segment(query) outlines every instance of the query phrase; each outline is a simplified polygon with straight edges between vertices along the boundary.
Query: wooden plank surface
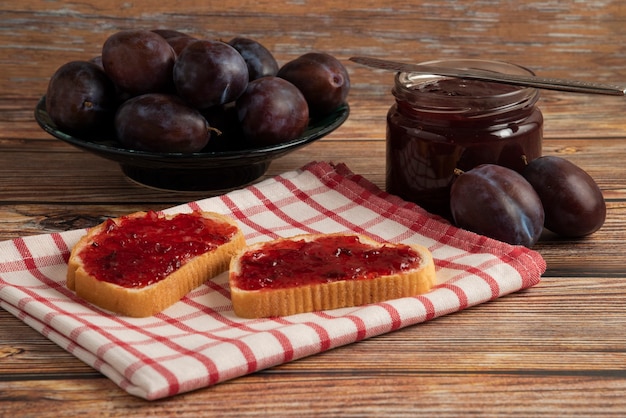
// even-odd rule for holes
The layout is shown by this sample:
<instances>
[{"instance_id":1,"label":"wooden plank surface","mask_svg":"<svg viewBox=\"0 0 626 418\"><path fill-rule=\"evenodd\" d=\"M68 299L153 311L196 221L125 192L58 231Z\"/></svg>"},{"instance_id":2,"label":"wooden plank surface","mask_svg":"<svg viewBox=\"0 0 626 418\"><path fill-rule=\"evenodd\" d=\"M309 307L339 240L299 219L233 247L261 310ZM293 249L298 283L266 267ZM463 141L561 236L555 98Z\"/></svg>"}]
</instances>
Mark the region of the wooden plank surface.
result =
<instances>
[{"instance_id":1,"label":"wooden plank surface","mask_svg":"<svg viewBox=\"0 0 626 418\"><path fill-rule=\"evenodd\" d=\"M116 416L289 415L428 416L508 415L529 416L622 416L626 414L626 263L623 241L626 235L626 98L543 92L540 103L545 119L544 154L563 155L588 171L602 188L609 209L605 226L585 240L561 240L547 234L537 246L549 267L539 286L462 312L247 376L207 389L151 403L131 396L7 312L0 309L0 416ZM160 209L208 196L204 193L171 193L140 187L125 178L116 164L85 153L50 137L34 122L33 111L55 69L66 61L95 57L106 37L118 29L169 27L202 36L226 39L240 35L260 39L282 63L310 50L326 51L343 60L358 54L418 62L442 58L479 58L505 60L528 66L540 75L626 83L626 3L619 1L566 2L557 0L516 2L503 0L413 1L236 1L52 1L26 0L0 2L0 240L91 226L103 218L145 209ZM391 102L392 75L346 62L352 81L350 118L341 128L320 141L273 162L266 176L295 169L313 160L342 162L384 188L385 114Z\"/></svg>"}]
</instances>

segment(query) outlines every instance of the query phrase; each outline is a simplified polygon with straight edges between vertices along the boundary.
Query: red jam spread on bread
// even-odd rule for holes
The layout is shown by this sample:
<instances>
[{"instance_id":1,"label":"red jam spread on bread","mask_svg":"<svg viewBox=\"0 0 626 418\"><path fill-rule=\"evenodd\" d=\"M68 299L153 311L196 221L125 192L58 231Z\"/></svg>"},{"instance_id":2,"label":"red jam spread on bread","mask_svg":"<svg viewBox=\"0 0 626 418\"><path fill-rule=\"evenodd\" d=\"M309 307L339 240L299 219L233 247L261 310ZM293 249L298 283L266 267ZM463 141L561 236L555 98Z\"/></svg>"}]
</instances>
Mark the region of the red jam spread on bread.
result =
<instances>
[{"instance_id":1,"label":"red jam spread on bread","mask_svg":"<svg viewBox=\"0 0 626 418\"><path fill-rule=\"evenodd\" d=\"M374 248L361 242L357 236L332 235L324 237L319 237L312 241L298 240L281 240L264 245L259 250L249 251L240 258L240 271L236 280L238 288L245 290L277 289L328 283L345 280L365 280L398 273L417 267L421 262L421 257L414 249L407 245L378 246Z\"/></svg>"},{"instance_id":2,"label":"red jam spread on bread","mask_svg":"<svg viewBox=\"0 0 626 418\"><path fill-rule=\"evenodd\" d=\"M143 217L121 217L117 223L109 218L104 230L95 236L90 246L86 247L80 254L85 270L99 280L106 281L123 287L134 288L147 286L163 279L194 257L205 253L228 241L237 231L236 227L220 221L206 218L198 213L179 214L168 219L159 215L155 212L149 212Z\"/></svg>"}]
</instances>

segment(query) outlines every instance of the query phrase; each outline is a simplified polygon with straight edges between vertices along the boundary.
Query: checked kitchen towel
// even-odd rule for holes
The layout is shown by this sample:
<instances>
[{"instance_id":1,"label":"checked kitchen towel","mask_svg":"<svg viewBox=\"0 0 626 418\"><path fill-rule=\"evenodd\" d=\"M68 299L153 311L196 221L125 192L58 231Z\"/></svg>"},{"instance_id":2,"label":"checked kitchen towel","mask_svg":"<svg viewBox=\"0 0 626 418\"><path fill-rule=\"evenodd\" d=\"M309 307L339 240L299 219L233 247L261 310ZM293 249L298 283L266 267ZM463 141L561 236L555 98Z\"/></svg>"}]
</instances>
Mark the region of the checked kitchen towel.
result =
<instances>
[{"instance_id":1,"label":"checked kitchen towel","mask_svg":"<svg viewBox=\"0 0 626 418\"><path fill-rule=\"evenodd\" d=\"M80 230L26 237L0 243L0 306L8 311L66 350L105 375L130 394L152 400L210 386L220 382L464 309L537 284L547 265L538 253L523 247L512 246L461 230L411 204L382 191L344 165L313 162L299 170L288 172L243 189L168 209L167 214L202 209L230 215L238 221L249 243L304 233L359 232L378 240L421 243L433 252L439 285L428 294L371 305L276 318L249 320L236 317L232 312L226 272L196 289L179 302L154 317L135 319L110 314L78 299L65 286L66 263L71 248L86 231Z\"/></svg>"}]
</instances>

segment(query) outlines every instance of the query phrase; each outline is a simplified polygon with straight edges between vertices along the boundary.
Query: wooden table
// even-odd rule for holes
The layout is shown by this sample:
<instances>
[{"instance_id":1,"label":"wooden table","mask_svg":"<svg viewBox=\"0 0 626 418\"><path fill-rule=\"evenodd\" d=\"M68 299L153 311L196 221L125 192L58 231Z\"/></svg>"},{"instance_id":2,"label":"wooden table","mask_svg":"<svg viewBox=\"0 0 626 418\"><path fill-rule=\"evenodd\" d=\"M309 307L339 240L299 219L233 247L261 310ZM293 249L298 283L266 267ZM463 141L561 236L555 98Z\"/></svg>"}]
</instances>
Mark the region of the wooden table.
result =
<instances>
[{"instance_id":1,"label":"wooden table","mask_svg":"<svg viewBox=\"0 0 626 418\"><path fill-rule=\"evenodd\" d=\"M535 247L549 264L542 282L537 287L455 314L201 390L151 403L134 397L0 308L0 416L185 416L262 414L272 416L286 414L383 416L388 415L537 415L624 416L626 409L626 254L622 243L626 235L626 98L544 92L540 104L545 117L544 154L564 156L587 170L601 186L609 208L605 226L586 240L545 239ZM144 188L126 180L116 164L76 149L47 135L34 121L33 110L54 70L66 61L95 57L107 36L119 29L169 27L201 36L227 39L239 35L258 39L268 46L282 63L312 49L328 52L343 60L355 54L419 61L460 57L498 59L527 65L541 75L604 81L626 81L626 4L616 1L561 2L457 1L452 2L384 1L186 1L166 2L132 1L24 1L0 3L0 240L91 226L103 216L115 216L143 209L160 209L207 196L203 193L171 193ZM391 102L392 75L346 63L353 82L350 119L332 135L273 163L266 176L297 168L312 160L342 162L384 188L385 114Z\"/></svg>"}]
</instances>

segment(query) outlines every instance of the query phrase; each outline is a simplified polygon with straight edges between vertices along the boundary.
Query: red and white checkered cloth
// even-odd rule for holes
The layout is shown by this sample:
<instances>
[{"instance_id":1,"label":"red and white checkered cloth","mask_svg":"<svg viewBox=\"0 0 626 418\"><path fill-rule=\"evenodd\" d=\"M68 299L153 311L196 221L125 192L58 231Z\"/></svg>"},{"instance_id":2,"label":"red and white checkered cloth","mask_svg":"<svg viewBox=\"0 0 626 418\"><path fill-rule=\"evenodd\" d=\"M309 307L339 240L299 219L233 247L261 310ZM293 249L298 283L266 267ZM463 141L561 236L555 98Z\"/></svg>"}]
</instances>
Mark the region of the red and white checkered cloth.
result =
<instances>
[{"instance_id":1,"label":"red and white checkered cloth","mask_svg":"<svg viewBox=\"0 0 626 418\"><path fill-rule=\"evenodd\" d=\"M232 311L226 272L191 292L181 301L154 317L137 319L113 315L84 302L65 287L66 264L70 249L86 231L80 230L21 238L0 243L0 306L112 380L129 393L147 399L157 399L209 386L220 382L464 309L537 284L546 267L540 254L526 248L512 246L458 229L416 206L384 192L342 164L311 163L299 170L290 172L237 191L171 208L167 213L204 209L226 214L237 219L249 243L302 233L353 231L391 242L418 242L433 251L439 284L429 294L365 306L268 319L249 320L236 317Z\"/></svg>"}]
</instances>

